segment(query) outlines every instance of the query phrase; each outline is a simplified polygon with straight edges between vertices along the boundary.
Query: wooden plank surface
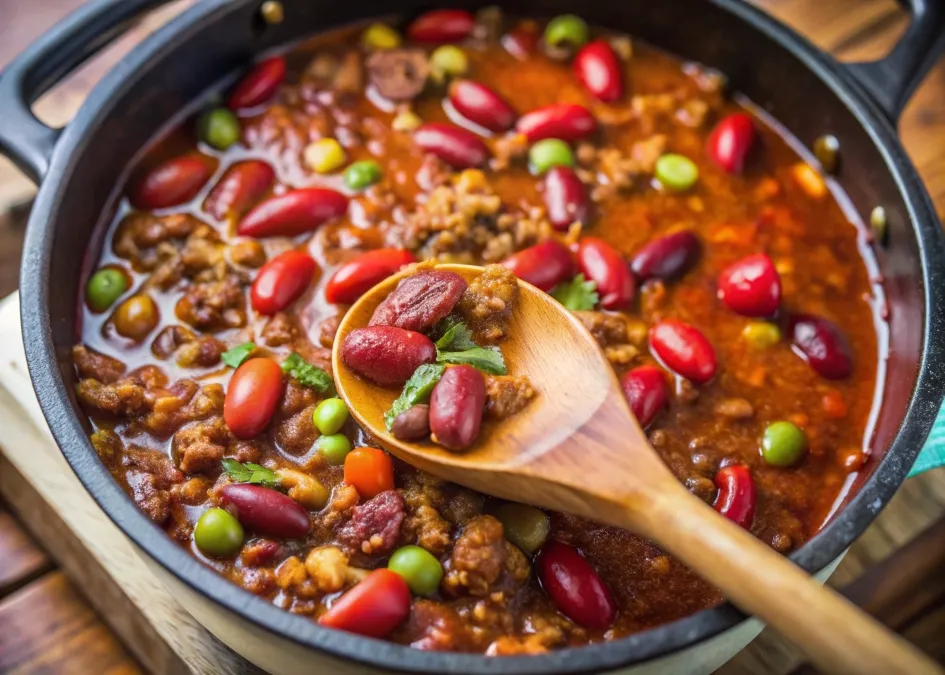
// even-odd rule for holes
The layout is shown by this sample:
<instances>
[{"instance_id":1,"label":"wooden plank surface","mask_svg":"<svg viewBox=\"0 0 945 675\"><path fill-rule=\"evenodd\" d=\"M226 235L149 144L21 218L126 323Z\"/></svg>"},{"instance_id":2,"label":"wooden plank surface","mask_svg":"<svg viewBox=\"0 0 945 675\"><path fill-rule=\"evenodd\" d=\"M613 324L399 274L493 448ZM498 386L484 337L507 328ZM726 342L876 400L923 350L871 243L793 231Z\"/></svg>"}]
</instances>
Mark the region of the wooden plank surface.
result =
<instances>
[{"instance_id":1,"label":"wooden plank surface","mask_svg":"<svg viewBox=\"0 0 945 675\"><path fill-rule=\"evenodd\" d=\"M0 600L41 576L51 568L51 563L44 552L37 546L30 535L26 533L9 512L0 505Z\"/></svg>"}]
</instances>

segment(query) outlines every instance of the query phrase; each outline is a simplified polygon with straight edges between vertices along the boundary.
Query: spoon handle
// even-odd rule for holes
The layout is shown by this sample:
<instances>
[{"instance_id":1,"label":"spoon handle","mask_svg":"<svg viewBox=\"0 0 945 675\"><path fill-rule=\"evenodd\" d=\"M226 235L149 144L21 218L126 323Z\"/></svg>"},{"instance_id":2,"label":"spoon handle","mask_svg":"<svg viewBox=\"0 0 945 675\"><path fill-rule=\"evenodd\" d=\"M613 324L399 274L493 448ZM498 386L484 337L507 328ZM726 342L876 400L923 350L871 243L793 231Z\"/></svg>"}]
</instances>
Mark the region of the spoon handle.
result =
<instances>
[{"instance_id":1,"label":"spoon handle","mask_svg":"<svg viewBox=\"0 0 945 675\"><path fill-rule=\"evenodd\" d=\"M719 515L672 480L674 486L651 494L644 510L633 509L628 516L636 530L659 544L720 589L739 608L762 619L804 650L819 667L830 673L926 675L940 675L944 672L930 659L902 638L892 633L836 593L820 585L789 560L771 549L742 528Z\"/></svg>"}]
</instances>

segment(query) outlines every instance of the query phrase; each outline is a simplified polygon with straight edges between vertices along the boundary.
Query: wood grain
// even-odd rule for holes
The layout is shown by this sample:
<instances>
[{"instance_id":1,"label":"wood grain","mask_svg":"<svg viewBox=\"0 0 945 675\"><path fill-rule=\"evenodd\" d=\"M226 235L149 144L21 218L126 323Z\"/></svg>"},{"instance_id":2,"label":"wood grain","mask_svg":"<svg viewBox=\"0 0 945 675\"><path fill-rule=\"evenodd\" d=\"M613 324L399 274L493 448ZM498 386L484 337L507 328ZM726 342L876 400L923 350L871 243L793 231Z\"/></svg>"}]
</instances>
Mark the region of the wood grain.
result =
<instances>
[{"instance_id":1,"label":"wood grain","mask_svg":"<svg viewBox=\"0 0 945 675\"><path fill-rule=\"evenodd\" d=\"M37 547L30 536L18 525L9 512L0 505L0 599L36 579L50 569L51 563L43 551Z\"/></svg>"}]
</instances>

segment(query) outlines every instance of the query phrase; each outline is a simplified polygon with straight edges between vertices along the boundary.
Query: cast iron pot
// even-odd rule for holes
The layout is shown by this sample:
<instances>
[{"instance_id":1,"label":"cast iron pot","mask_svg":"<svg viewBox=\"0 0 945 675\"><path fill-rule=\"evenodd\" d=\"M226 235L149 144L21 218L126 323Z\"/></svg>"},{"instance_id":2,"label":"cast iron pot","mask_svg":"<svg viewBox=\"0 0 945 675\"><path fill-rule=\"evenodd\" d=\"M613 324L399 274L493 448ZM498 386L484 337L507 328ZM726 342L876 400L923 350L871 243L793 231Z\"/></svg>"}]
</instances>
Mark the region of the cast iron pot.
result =
<instances>
[{"instance_id":1,"label":"cast iron pot","mask_svg":"<svg viewBox=\"0 0 945 675\"><path fill-rule=\"evenodd\" d=\"M142 147L210 91L228 85L258 53L286 45L306 35L363 18L419 9L408 2L365 0L356 3L321 0L283 0L286 21L269 27L259 17L260 0L203 0L154 35L127 57L97 86L72 122L63 130L52 130L35 119L29 108L38 96L119 34L136 15L162 3L157 0L104 0L87 5L50 31L7 68L0 79L0 149L40 186L28 228L21 275L22 328L31 377L46 419L64 455L94 499L136 545L185 606L218 637L252 661L274 672L367 672L370 668L419 673L561 674L626 669L635 672L709 672L740 649L760 630L729 604L615 642L532 657L489 659L477 655L428 653L331 630L281 610L239 588L196 561L141 512L111 478L88 441L89 426L74 396L75 375L69 351L77 338L77 305L128 168ZM837 515L791 559L812 573L825 571L877 515L901 483L928 434L943 397L945 241L924 188L897 139L894 124L906 100L927 69L945 35L945 8L933 0L912 0L913 24L890 56L876 63L842 66L763 13L737 0L629 0L591 3L562 0L510 0L501 4L511 13L544 16L573 11L593 23L623 30L679 55L716 67L729 76L733 89L746 94L807 145L823 133L834 133L841 143L840 182L860 215L882 205L888 217L888 243L878 256L890 313L886 369L880 369L881 402L872 441L879 458ZM451 6L474 5L470 0L456 0Z\"/></svg>"}]
</instances>

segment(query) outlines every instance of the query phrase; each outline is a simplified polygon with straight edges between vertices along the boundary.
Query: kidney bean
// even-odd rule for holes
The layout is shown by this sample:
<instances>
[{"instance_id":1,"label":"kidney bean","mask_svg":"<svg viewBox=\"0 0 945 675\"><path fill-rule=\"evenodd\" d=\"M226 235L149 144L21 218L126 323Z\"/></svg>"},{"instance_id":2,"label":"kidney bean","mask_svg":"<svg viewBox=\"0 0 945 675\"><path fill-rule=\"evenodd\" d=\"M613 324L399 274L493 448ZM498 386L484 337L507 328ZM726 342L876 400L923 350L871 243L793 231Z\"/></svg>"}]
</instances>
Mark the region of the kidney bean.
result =
<instances>
[{"instance_id":1,"label":"kidney bean","mask_svg":"<svg viewBox=\"0 0 945 675\"><path fill-rule=\"evenodd\" d=\"M641 282L654 278L668 281L681 277L694 265L699 255L701 245L696 235L690 231L680 231L656 239L648 243L633 256L631 263L631 270Z\"/></svg>"},{"instance_id":2,"label":"kidney bean","mask_svg":"<svg viewBox=\"0 0 945 675\"><path fill-rule=\"evenodd\" d=\"M224 399L224 421L236 437L242 440L252 439L264 431L271 419L279 402L283 384L281 367L274 360L267 358L252 358L239 366L230 379Z\"/></svg>"},{"instance_id":3,"label":"kidney bean","mask_svg":"<svg viewBox=\"0 0 945 675\"><path fill-rule=\"evenodd\" d=\"M674 372L698 384L708 382L714 376L716 369L716 355L713 347L699 330L692 326L677 320L666 319L651 326L649 333L650 349Z\"/></svg>"},{"instance_id":4,"label":"kidney bean","mask_svg":"<svg viewBox=\"0 0 945 675\"><path fill-rule=\"evenodd\" d=\"M195 197L209 180L215 170L216 160L198 153L191 153L166 160L151 169L132 185L128 195L131 205L140 210L149 210L166 208L186 203Z\"/></svg>"},{"instance_id":5,"label":"kidney bean","mask_svg":"<svg viewBox=\"0 0 945 675\"><path fill-rule=\"evenodd\" d=\"M716 473L714 481L719 491L714 502L713 506L719 513L747 530L751 528L754 516L756 503L756 489L748 467L744 465L733 464L722 468Z\"/></svg>"},{"instance_id":6,"label":"kidney bean","mask_svg":"<svg viewBox=\"0 0 945 675\"><path fill-rule=\"evenodd\" d=\"M745 113L734 113L721 120L712 131L707 141L706 151L710 159L723 170L729 173L740 173L755 141L756 135L756 130L751 116Z\"/></svg>"},{"instance_id":7,"label":"kidney bean","mask_svg":"<svg viewBox=\"0 0 945 675\"><path fill-rule=\"evenodd\" d=\"M544 183L544 198L549 219L554 227L560 231L566 231L570 225L577 221L587 224L588 210L587 190L584 184L570 167L564 166L554 166L546 172Z\"/></svg>"},{"instance_id":8,"label":"kidney bean","mask_svg":"<svg viewBox=\"0 0 945 675\"><path fill-rule=\"evenodd\" d=\"M472 31L475 26L475 17L468 11L456 9L439 9L426 12L417 17L408 27L406 32L409 39L419 42L431 44L438 44L458 42L466 38Z\"/></svg>"},{"instance_id":9,"label":"kidney bean","mask_svg":"<svg viewBox=\"0 0 945 675\"><path fill-rule=\"evenodd\" d=\"M587 279L596 282L601 306L606 309L615 310L627 308L635 297L636 283L627 263L621 255L608 244L600 239L586 237L580 241L577 254L578 267Z\"/></svg>"},{"instance_id":10,"label":"kidney bean","mask_svg":"<svg viewBox=\"0 0 945 675\"><path fill-rule=\"evenodd\" d=\"M384 325L397 327L421 333L426 332L449 314L457 303L467 287L466 281L457 274L440 270L425 270L402 280L394 291L376 308L369 323L370 326Z\"/></svg>"},{"instance_id":11,"label":"kidney bean","mask_svg":"<svg viewBox=\"0 0 945 675\"><path fill-rule=\"evenodd\" d=\"M617 608L611 592L594 568L577 549L552 539L542 547L536 559L537 574L542 587L559 611L576 623L590 629L603 630L611 626L616 618Z\"/></svg>"},{"instance_id":12,"label":"kidney bean","mask_svg":"<svg viewBox=\"0 0 945 675\"><path fill-rule=\"evenodd\" d=\"M227 104L230 109L236 110L254 107L264 103L274 96L279 86L283 82L286 72L286 61L281 57L272 57L258 63L239 81L230 94Z\"/></svg>"},{"instance_id":13,"label":"kidney bean","mask_svg":"<svg viewBox=\"0 0 945 675\"><path fill-rule=\"evenodd\" d=\"M238 226L238 234L258 238L276 236L293 236L314 230L329 220L340 217L346 213L349 199L335 190L320 188L304 188L289 191L283 194L273 196L252 208L240 222Z\"/></svg>"},{"instance_id":14,"label":"kidney bean","mask_svg":"<svg viewBox=\"0 0 945 675\"><path fill-rule=\"evenodd\" d=\"M306 253L291 249L275 257L261 267L251 287L251 301L254 309L262 315L271 315L283 310L300 297L311 282L315 269L315 261Z\"/></svg>"},{"instance_id":15,"label":"kidney bean","mask_svg":"<svg viewBox=\"0 0 945 675\"><path fill-rule=\"evenodd\" d=\"M597 127L597 122L591 113L583 106L575 104L561 104L549 105L535 110L519 118L515 129L525 136L530 144L548 138L556 138L570 143L583 138L593 133Z\"/></svg>"},{"instance_id":16,"label":"kidney bean","mask_svg":"<svg viewBox=\"0 0 945 675\"><path fill-rule=\"evenodd\" d=\"M346 336L342 345L341 355L345 364L358 374L381 386L398 387L404 384L420 365L432 363L436 360L436 348L432 341L420 333L392 326L374 326L356 329Z\"/></svg>"},{"instance_id":17,"label":"kidney bean","mask_svg":"<svg viewBox=\"0 0 945 675\"><path fill-rule=\"evenodd\" d=\"M621 382L623 390L632 411L640 426L645 429L665 406L669 396L669 392L665 377L662 371L654 366L644 365L633 369L626 373Z\"/></svg>"},{"instance_id":18,"label":"kidney bean","mask_svg":"<svg viewBox=\"0 0 945 675\"><path fill-rule=\"evenodd\" d=\"M270 190L275 180L275 174L272 168L267 162L259 160L246 160L232 165L224 174L210 192L203 204L203 210L218 220L222 220L232 213L240 217Z\"/></svg>"},{"instance_id":19,"label":"kidney bean","mask_svg":"<svg viewBox=\"0 0 945 675\"><path fill-rule=\"evenodd\" d=\"M411 603L411 594L408 584L402 576L386 568L374 570L337 600L332 605L318 620L320 625L380 639L385 636L406 620L410 613Z\"/></svg>"},{"instance_id":20,"label":"kidney bean","mask_svg":"<svg viewBox=\"0 0 945 675\"><path fill-rule=\"evenodd\" d=\"M450 101L455 109L464 117L474 123L494 132L501 132L506 131L514 125L516 117L515 111L504 99L491 89L479 83L470 80L458 79L451 83L448 90Z\"/></svg>"},{"instance_id":21,"label":"kidney bean","mask_svg":"<svg viewBox=\"0 0 945 675\"><path fill-rule=\"evenodd\" d=\"M425 404L417 404L404 411L394 419L391 429L392 434L396 439L410 441L427 439L430 435L430 406Z\"/></svg>"},{"instance_id":22,"label":"kidney bean","mask_svg":"<svg viewBox=\"0 0 945 675\"><path fill-rule=\"evenodd\" d=\"M548 239L538 244L522 250L505 260L501 264L511 270L518 278L531 284L547 292L559 284L569 280L575 276L576 269L572 254L565 246L556 240Z\"/></svg>"},{"instance_id":23,"label":"kidney bean","mask_svg":"<svg viewBox=\"0 0 945 675\"><path fill-rule=\"evenodd\" d=\"M597 40L587 44L579 50L575 57L573 67L578 78L588 91L603 102L615 102L624 95L624 80L620 60L609 43L603 40Z\"/></svg>"},{"instance_id":24,"label":"kidney bean","mask_svg":"<svg viewBox=\"0 0 945 675\"><path fill-rule=\"evenodd\" d=\"M413 143L423 151L433 154L455 168L462 169L482 166L488 160L489 154L488 149L481 139L470 131L453 125L442 123L429 123L421 126L413 133Z\"/></svg>"},{"instance_id":25,"label":"kidney bean","mask_svg":"<svg viewBox=\"0 0 945 675\"><path fill-rule=\"evenodd\" d=\"M824 318L811 315L799 314L791 317L789 321L789 329L794 347L814 370L823 377L833 380L845 379L851 374L853 365L850 347L845 335L835 324Z\"/></svg>"},{"instance_id":26,"label":"kidney bean","mask_svg":"<svg viewBox=\"0 0 945 675\"><path fill-rule=\"evenodd\" d=\"M513 56L523 60L527 58L537 50L540 36L536 26L530 23L519 23L508 33L502 37L501 42L502 46Z\"/></svg>"},{"instance_id":27,"label":"kidney bean","mask_svg":"<svg viewBox=\"0 0 945 675\"><path fill-rule=\"evenodd\" d=\"M465 450L472 446L479 434L485 401L485 383L482 374L473 367L466 365L448 367L430 395L429 424L433 440L437 443L455 451Z\"/></svg>"},{"instance_id":28,"label":"kidney bean","mask_svg":"<svg viewBox=\"0 0 945 675\"><path fill-rule=\"evenodd\" d=\"M720 275L718 282L718 297L731 309L741 315L749 317L770 317L778 311L781 295L781 284L780 277L770 257L764 254L756 254L744 258L726 267Z\"/></svg>"},{"instance_id":29,"label":"kidney bean","mask_svg":"<svg viewBox=\"0 0 945 675\"><path fill-rule=\"evenodd\" d=\"M389 248L368 251L338 268L329 280L325 289L325 296L328 302L335 304L352 304L374 286L395 273L403 266L415 262L415 256L406 249Z\"/></svg>"},{"instance_id":30,"label":"kidney bean","mask_svg":"<svg viewBox=\"0 0 945 675\"><path fill-rule=\"evenodd\" d=\"M220 488L219 493L222 503L235 513L236 518L245 526L265 536L292 539L304 538L310 527L309 516L305 509L289 497L273 489L251 484L231 483Z\"/></svg>"}]
</instances>

